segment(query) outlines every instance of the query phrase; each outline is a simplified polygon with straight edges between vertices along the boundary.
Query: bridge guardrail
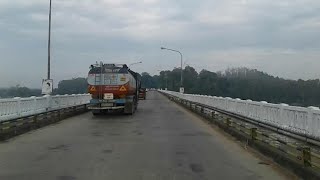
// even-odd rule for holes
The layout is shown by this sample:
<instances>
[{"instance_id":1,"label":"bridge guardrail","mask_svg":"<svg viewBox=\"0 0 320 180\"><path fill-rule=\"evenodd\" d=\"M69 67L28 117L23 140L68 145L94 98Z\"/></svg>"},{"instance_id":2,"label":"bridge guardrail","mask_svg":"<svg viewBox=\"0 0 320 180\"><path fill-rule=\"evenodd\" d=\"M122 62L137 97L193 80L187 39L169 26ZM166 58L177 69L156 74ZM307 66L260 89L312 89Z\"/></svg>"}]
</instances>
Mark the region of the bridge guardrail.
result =
<instances>
[{"instance_id":1,"label":"bridge guardrail","mask_svg":"<svg viewBox=\"0 0 320 180\"><path fill-rule=\"evenodd\" d=\"M12 119L16 119L50 111L79 105L88 104L91 97L89 94L74 94L70 95L57 95L53 96L47 95L40 97L34 97L22 98L18 97L10 99L0 99L0 122L4 121L8 121Z\"/></svg>"},{"instance_id":2,"label":"bridge guardrail","mask_svg":"<svg viewBox=\"0 0 320 180\"><path fill-rule=\"evenodd\" d=\"M253 123L247 119L241 118L244 116L238 116L233 113L228 113L212 106L206 105L211 99L202 99L202 102L194 102L192 98L186 98L181 93L163 91L159 90L170 99L176 102L207 119L209 122L214 124L239 139L245 142L245 147L249 145L249 146L253 147L268 156L272 157L277 162L288 168L301 177L308 179L320 179L320 148L319 141L313 142L310 145L310 140L306 139L307 138L301 139L290 138L286 133L282 133L279 129L268 128L263 124ZM181 97L177 96L178 93ZM232 98L228 98L229 101Z\"/></svg>"},{"instance_id":3,"label":"bridge guardrail","mask_svg":"<svg viewBox=\"0 0 320 180\"><path fill-rule=\"evenodd\" d=\"M240 115L271 126L291 132L298 135L311 138L320 141L320 109L317 107L307 107L309 108L302 107L290 106L286 104L274 104L263 101L259 102L249 100L245 100L219 97L213 96L202 95L188 94L182 94L177 92L161 90L159 91L185 100L197 103L199 103L236 114Z\"/></svg>"}]
</instances>

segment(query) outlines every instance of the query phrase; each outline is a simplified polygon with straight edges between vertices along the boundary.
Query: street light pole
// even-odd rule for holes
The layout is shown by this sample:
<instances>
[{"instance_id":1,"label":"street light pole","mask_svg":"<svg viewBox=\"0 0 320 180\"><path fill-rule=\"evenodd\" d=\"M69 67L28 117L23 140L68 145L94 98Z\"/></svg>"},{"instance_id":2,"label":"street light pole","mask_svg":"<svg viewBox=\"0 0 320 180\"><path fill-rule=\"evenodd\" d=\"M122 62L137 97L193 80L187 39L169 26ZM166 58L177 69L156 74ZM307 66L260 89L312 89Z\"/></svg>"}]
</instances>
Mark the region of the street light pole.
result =
<instances>
[{"instance_id":1,"label":"street light pole","mask_svg":"<svg viewBox=\"0 0 320 180\"><path fill-rule=\"evenodd\" d=\"M167 50L179 53L180 54L181 62L181 70L180 85L180 93L182 90L182 94L184 90L183 87L183 56L181 52L177 50L167 48L163 47L161 47L161 50Z\"/></svg>"},{"instance_id":2,"label":"street light pole","mask_svg":"<svg viewBox=\"0 0 320 180\"><path fill-rule=\"evenodd\" d=\"M48 54L47 75L47 79L43 79L42 82L42 94L49 95L53 92L53 81L50 76L50 59L51 39L51 14L52 0L50 0L49 9L49 22L48 39L48 50L47 48Z\"/></svg>"},{"instance_id":3,"label":"street light pole","mask_svg":"<svg viewBox=\"0 0 320 180\"><path fill-rule=\"evenodd\" d=\"M52 0L50 0L49 13L49 25L48 40L48 71L47 78L49 81L50 77L50 58L51 54L50 50L51 46L50 48L51 44L51 10Z\"/></svg>"}]
</instances>

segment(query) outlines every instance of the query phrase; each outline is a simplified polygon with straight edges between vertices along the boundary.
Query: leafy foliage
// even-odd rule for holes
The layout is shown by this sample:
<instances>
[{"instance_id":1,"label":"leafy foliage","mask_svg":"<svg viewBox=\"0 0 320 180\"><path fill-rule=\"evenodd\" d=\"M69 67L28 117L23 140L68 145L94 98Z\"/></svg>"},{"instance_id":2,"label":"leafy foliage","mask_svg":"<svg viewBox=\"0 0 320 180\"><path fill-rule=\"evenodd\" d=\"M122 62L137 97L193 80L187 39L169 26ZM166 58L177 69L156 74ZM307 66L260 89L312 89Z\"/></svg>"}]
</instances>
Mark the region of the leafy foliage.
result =
<instances>
[{"instance_id":1,"label":"leafy foliage","mask_svg":"<svg viewBox=\"0 0 320 180\"><path fill-rule=\"evenodd\" d=\"M184 85L186 93L193 93L235 98L248 99L256 101L266 101L272 103L286 103L291 105L304 106L320 106L320 84L319 79L306 81L302 80L288 80L281 78L272 76L260 71L254 69L242 68L237 68L229 69L224 72L213 73L207 70L203 70L198 74L192 67L188 66L183 70L184 76ZM159 84L158 87L164 89L166 86L169 90L178 91L180 84L180 69L174 69L171 71L161 71L158 80Z\"/></svg>"},{"instance_id":2,"label":"leafy foliage","mask_svg":"<svg viewBox=\"0 0 320 180\"><path fill-rule=\"evenodd\" d=\"M158 85L158 76L152 76L148 73L147 72L143 72L141 75L141 81L142 87L149 88L156 88L158 87L157 83Z\"/></svg>"},{"instance_id":3,"label":"leafy foliage","mask_svg":"<svg viewBox=\"0 0 320 180\"><path fill-rule=\"evenodd\" d=\"M86 78L75 78L73 79L60 81L57 88L53 90L53 94L62 94L60 95L67 94L76 94L87 93L87 87L88 87ZM0 98L25 97L36 96L41 96L41 89L32 89L25 87L20 87L18 84L17 86L8 88L4 88L0 89Z\"/></svg>"},{"instance_id":4,"label":"leafy foliage","mask_svg":"<svg viewBox=\"0 0 320 180\"><path fill-rule=\"evenodd\" d=\"M213 95L217 96L237 98L246 99L250 99L256 101L266 101L272 103L285 103L298 106L320 106L320 83L319 79L311 80L288 80L281 78L272 76L260 71L254 69L242 68L238 68L228 69L224 72L213 72L206 70L202 70L199 74L193 67L187 66L183 71L183 84L187 93ZM149 88L167 88L174 91L179 91L181 73L181 69L177 68L171 70L161 71L159 75L151 76L148 72L143 72L141 75L142 87ZM75 78L73 79L60 81L57 89L54 89L54 94L70 94L87 93L87 83L86 78ZM22 97L37 96L41 95L41 90L37 89L31 89L24 87L20 87L19 85L11 88L0 89L0 98L15 97Z\"/></svg>"},{"instance_id":5,"label":"leafy foliage","mask_svg":"<svg viewBox=\"0 0 320 180\"><path fill-rule=\"evenodd\" d=\"M86 93L88 92L87 87L88 89L88 84L86 78L72 78L74 79L64 80L60 81L58 85L58 88L54 90L54 94L61 94L59 95L68 94L79 94Z\"/></svg>"},{"instance_id":6,"label":"leafy foliage","mask_svg":"<svg viewBox=\"0 0 320 180\"><path fill-rule=\"evenodd\" d=\"M39 89L30 89L26 87L20 87L20 85L16 85L18 86L7 88L1 88L0 91L0 98L7 98L20 97L24 97L37 96L41 95L41 90Z\"/></svg>"}]
</instances>

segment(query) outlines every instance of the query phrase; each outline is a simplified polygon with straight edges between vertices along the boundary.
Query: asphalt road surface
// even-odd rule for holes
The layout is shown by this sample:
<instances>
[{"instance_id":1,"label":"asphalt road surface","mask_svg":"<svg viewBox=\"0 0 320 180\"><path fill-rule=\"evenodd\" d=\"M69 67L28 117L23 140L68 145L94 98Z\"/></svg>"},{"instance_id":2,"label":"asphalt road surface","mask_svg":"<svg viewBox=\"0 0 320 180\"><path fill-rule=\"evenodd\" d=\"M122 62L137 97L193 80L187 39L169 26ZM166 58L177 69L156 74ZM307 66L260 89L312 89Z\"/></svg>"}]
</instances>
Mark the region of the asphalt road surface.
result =
<instances>
[{"instance_id":1,"label":"asphalt road surface","mask_svg":"<svg viewBox=\"0 0 320 180\"><path fill-rule=\"evenodd\" d=\"M283 179L287 178L269 165L261 162L261 160L247 151L236 143L217 132L196 116L170 101L158 92L148 92L146 101L140 101L138 111L133 116L123 115L109 115L94 117L89 113L84 114L67 119L57 124L52 125L18 136L0 144L0 180L7 180L96 180L179 180L203 179L212 180L243 179L247 180L266 179Z\"/></svg>"}]
</instances>

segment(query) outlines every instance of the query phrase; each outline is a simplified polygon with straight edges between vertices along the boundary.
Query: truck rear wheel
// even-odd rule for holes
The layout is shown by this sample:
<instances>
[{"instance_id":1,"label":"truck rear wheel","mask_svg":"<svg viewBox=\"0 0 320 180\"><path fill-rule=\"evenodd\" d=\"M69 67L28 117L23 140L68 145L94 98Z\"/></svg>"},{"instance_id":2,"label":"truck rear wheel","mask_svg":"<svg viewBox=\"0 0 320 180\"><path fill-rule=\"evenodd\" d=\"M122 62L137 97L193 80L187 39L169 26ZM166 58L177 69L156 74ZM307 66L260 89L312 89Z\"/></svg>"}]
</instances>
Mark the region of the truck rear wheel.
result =
<instances>
[{"instance_id":1,"label":"truck rear wheel","mask_svg":"<svg viewBox=\"0 0 320 180\"><path fill-rule=\"evenodd\" d=\"M135 104L132 102L128 103L126 103L124 111L125 114L129 115L133 115L135 111Z\"/></svg>"}]
</instances>

